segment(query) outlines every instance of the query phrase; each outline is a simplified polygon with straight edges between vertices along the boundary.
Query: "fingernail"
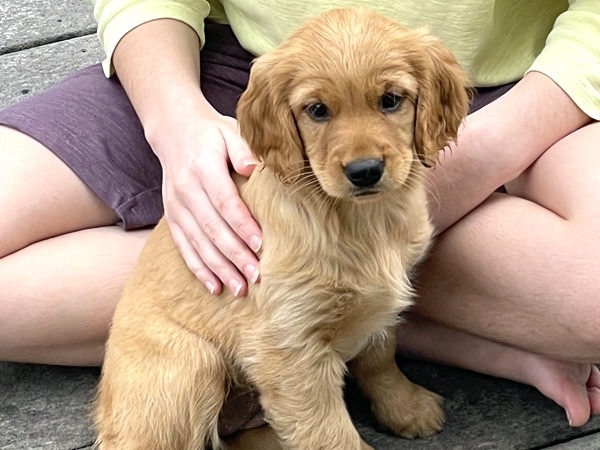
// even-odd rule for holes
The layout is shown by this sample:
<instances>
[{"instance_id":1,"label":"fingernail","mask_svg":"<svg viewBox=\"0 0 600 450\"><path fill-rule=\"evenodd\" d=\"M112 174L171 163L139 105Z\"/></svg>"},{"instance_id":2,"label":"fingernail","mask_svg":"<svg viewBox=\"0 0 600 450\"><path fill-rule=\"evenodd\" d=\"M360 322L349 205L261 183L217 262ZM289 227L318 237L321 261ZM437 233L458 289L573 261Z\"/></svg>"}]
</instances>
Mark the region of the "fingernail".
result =
<instances>
[{"instance_id":1,"label":"fingernail","mask_svg":"<svg viewBox=\"0 0 600 450\"><path fill-rule=\"evenodd\" d=\"M252 235L249 239L250 248L255 252L257 252L261 249L262 245L262 239L255 235Z\"/></svg>"},{"instance_id":2,"label":"fingernail","mask_svg":"<svg viewBox=\"0 0 600 450\"><path fill-rule=\"evenodd\" d=\"M572 426L572 420L570 414L568 410L564 410L566 411L566 415L570 426Z\"/></svg>"},{"instance_id":3,"label":"fingernail","mask_svg":"<svg viewBox=\"0 0 600 450\"><path fill-rule=\"evenodd\" d=\"M210 282L206 282L205 284L207 288L211 294L214 294L215 290L215 286Z\"/></svg>"},{"instance_id":4,"label":"fingernail","mask_svg":"<svg viewBox=\"0 0 600 450\"><path fill-rule=\"evenodd\" d=\"M242 163L243 166L254 166L258 165L259 162L256 160L253 159L249 160L244 160Z\"/></svg>"},{"instance_id":5,"label":"fingernail","mask_svg":"<svg viewBox=\"0 0 600 450\"><path fill-rule=\"evenodd\" d=\"M243 270L246 277L252 284L255 284L258 279L259 275L259 271L258 268L252 265L246 265Z\"/></svg>"},{"instance_id":6,"label":"fingernail","mask_svg":"<svg viewBox=\"0 0 600 450\"><path fill-rule=\"evenodd\" d=\"M238 297L240 292L241 292L242 286L242 284L236 280L232 280L229 285L230 289L234 294L235 297Z\"/></svg>"}]
</instances>

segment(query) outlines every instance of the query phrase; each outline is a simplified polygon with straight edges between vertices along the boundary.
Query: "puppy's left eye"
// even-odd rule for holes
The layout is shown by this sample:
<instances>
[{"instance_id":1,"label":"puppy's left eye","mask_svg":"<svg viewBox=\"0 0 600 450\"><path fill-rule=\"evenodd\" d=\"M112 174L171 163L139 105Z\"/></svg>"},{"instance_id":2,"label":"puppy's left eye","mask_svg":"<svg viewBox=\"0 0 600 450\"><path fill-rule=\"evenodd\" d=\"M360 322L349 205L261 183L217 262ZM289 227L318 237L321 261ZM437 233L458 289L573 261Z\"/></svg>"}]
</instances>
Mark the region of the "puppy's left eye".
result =
<instances>
[{"instance_id":1,"label":"puppy's left eye","mask_svg":"<svg viewBox=\"0 0 600 450\"><path fill-rule=\"evenodd\" d=\"M395 94L390 93L386 93L381 97L380 102L380 108L383 112L388 113L396 111L399 107L402 102L403 97Z\"/></svg>"}]
</instances>

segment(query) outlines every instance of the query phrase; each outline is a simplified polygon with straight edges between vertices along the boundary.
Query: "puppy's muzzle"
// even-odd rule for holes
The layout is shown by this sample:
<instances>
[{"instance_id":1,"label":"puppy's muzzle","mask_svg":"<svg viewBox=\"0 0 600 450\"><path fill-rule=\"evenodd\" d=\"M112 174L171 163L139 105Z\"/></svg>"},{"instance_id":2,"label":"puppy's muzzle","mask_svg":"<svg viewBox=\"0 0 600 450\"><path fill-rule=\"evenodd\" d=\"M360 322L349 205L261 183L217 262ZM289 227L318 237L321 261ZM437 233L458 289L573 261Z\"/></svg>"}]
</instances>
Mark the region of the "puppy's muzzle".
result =
<instances>
[{"instance_id":1,"label":"puppy's muzzle","mask_svg":"<svg viewBox=\"0 0 600 450\"><path fill-rule=\"evenodd\" d=\"M364 159L351 162L344 167L344 172L348 180L357 187L362 188L372 187L379 182L383 175L385 166L383 160L374 158Z\"/></svg>"}]
</instances>

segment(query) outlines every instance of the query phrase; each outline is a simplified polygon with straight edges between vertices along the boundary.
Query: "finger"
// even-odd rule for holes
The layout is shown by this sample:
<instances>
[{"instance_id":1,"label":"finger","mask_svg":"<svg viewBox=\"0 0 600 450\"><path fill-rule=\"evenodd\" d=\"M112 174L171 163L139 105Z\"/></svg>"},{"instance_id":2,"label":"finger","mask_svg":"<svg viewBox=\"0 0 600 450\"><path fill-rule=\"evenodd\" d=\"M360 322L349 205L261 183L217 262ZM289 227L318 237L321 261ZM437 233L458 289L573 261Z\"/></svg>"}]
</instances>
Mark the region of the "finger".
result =
<instances>
[{"instance_id":1,"label":"finger","mask_svg":"<svg viewBox=\"0 0 600 450\"><path fill-rule=\"evenodd\" d=\"M210 293L216 295L220 294L222 287L222 283L208 267L204 263L197 253L185 237L184 233L178 225L169 223L169 220L167 220L175 244L181 254L189 269L205 286Z\"/></svg>"},{"instance_id":2,"label":"finger","mask_svg":"<svg viewBox=\"0 0 600 450\"><path fill-rule=\"evenodd\" d=\"M240 197L236 186L229 174L224 162L210 161L201 170L204 172L200 178L205 191L216 212L253 252L258 252L262 246L262 233L259 226L254 219L246 205ZM200 214L196 208L191 208L195 215ZM210 239L222 250L217 240Z\"/></svg>"},{"instance_id":3,"label":"finger","mask_svg":"<svg viewBox=\"0 0 600 450\"><path fill-rule=\"evenodd\" d=\"M254 155L246 142L239 133L236 122L234 129L228 127L221 130L227 148L229 159L235 171L241 175L249 177L259 162Z\"/></svg>"},{"instance_id":4,"label":"finger","mask_svg":"<svg viewBox=\"0 0 600 450\"><path fill-rule=\"evenodd\" d=\"M204 262L220 280L229 286L234 293L240 284L245 290L246 282L240 275L241 271L248 281L255 283L258 279L258 260L254 254L213 207L204 191L199 191L196 197L198 202L197 207L192 209L188 214L180 217L180 226L184 229L188 240ZM195 211L201 211L201 214L196 214Z\"/></svg>"},{"instance_id":5,"label":"finger","mask_svg":"<svg viewBox=\"0 0 600 450\"><path fill-rule=\"evenodd\" d=\"M223 255L211 241L208 237L203 234L193 218L189 215L188 219L182 221L185 225L180 229L184 230L187 229L187 232L181 231L184 235L184 242L181 247L185 250L184 258L189 257L195 267L200 267L199 271L194 272L202 281L207 280L205 283L210 292L211 285L220 286L222 282L235 296L240 297L246 295L247 291L247 285L246 281L229 259ZM216 277L216 283L212 283ZM190 228L194 231L189 232ZM218 293L215 288L215 294Z\"/></svg>"}]
</instances>

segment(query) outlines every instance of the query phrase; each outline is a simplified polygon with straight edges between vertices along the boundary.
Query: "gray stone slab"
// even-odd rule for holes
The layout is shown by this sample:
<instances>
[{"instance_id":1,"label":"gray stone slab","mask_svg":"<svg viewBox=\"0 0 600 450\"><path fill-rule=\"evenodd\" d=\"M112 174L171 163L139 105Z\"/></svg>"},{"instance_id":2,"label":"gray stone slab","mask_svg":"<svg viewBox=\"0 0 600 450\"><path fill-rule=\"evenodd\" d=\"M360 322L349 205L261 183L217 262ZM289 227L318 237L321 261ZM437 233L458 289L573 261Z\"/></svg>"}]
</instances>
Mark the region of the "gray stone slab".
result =
<instances>
[{"instance_id":1,"label":"gray stone slab","mask_svg":"<svg viewBox=\"0 0 600 450\"><path fill-rule=\"evenodd\" d=\"M600 417L594 417L582 428L569 427L563 410L532 387L439 365L399 360L399 365L409 378L444 396L447 419L443 432L427 439L410 441L390 435L376 425L369 412L368 404L355 388L350 387L347 395L353 417L362 436L377 450L406 449L447 450L493 449L506 450L527 450L538 449L582 437L600 430Z\"/></svg>"},{"instance_id":2,"label":"gray stone slab","mask_svg":"<svg viewBox=\"0 0 600 450\"><path fill-rule=\"evenodd\" d=\"M575 429L568 426L562 409L530 387L457 369L431 364L402 360L400 365L409 378L443 395L446 400L447 423L440 434L424 440L407 440L391 435L374 423L368 403L351 382L346 392L349 408L361 434L376 450L416 449L435 450L530 450L556 447L561 450L586 449L600 449L596 434L600 429L600 417L593 418L586 426ZM84 369L0 363L0 450L32 449L59 450L86 448L91 446L94 436L89 419L90 403L99 373L98 369Z\"/></svg>"},{"instance_id":3,"label":"gray stone slab","mask_svg":"<svg viewBox=\"0 0 600 450\"><path fill-rule=\"evenodd\" d=\"M600 434L594 433L594 434L580 438L569 441L564 443L549 447L547 447L547 450L600 450Z\"/></svg>"},{"instance_id":4,"label":"gray stone slab","mask_svg":"<svg viewBox=\"0 0 600 450\"><path fill-rule=\"evenodd\" d=\"M77 70L99 62L104 58L104 53L95 35L90 35L25 50L0 56L0 72L2 80L0 84L0 108L3 108L20 100L47 89L58 81Z\"/></svg>"},{"instance_id":5,"label":"gray stone slab","mask_svg":"<svg viewBox=\"0 0 600 450\"><path fill-rule=\"evenodd\" d=\"M92 445L94 437L89 420L90 404L99 373L98 369L88 369L19 364L0 363L0 450L22 450L26 449L63 450L81 448Z\"/></svg>"},{"instance_id":6,"label":"gray stone slab","mask_svg":"<svg viewBox=\"0 0 600 450\"><path fill-rule=\"evenodd\" d=\"M0 0L0 54L4 54L71 38L95 33L96 25L93 15L93 7L90 0Z\"/></svg>"}]
</instances>

